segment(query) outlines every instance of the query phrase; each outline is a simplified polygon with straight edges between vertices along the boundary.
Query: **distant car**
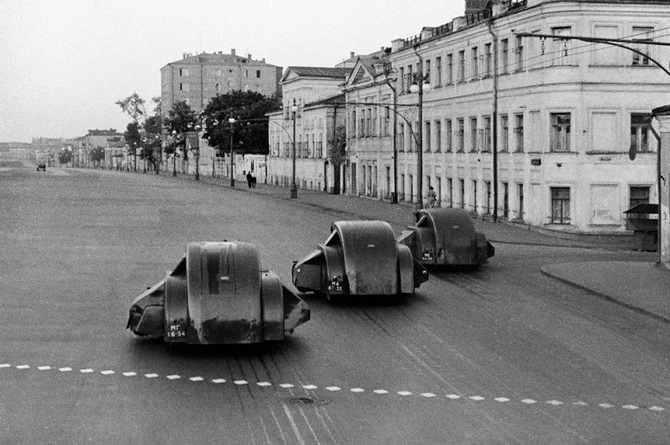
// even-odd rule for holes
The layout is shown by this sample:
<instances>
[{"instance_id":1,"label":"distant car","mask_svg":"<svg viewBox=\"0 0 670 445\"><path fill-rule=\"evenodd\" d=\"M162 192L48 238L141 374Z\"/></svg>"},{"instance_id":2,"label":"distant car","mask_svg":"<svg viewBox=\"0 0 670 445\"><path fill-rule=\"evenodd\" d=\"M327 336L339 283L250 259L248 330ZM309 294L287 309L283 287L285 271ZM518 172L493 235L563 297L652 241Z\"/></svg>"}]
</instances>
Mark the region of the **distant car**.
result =
<instances>
[{"instance_id":1,"label":"distant car","mask_svg":"<svg viewBox=\"0 0 670 445\"><path fill-rule=\"evenodd\" d=\"M345 295L412 295L419 286L428 279L428 273L422 265L413 259L410 247L397 243L392 227L385 221L337 221L332 224L330 235L324 244L320 244L317 249L293 265L292 273L293 283L299 291L321 293L331 302Z\"/></svg>"},{"instance_id":2,"label":"distant car","mask_svg":"<svg viewBox=\"0 0 670 445\"><path fill-rule=\"evenodd\" d=\"M415 260L426 266L467 266L475 268L487 262L488 258L493 257L496 250L483 233L477 232L471 217L465 209L440 209L422 209L415 213L417 223L401 233L398 242L410 248Z\"/></svg>"},{"instance_id":3,"label":"distant car","mask_svg":"<svg viewBox=\"0 0 670 445\"><path fill-rule=\"evenodd\" d=\"M46 171L46 164L44 163L38 163L37 167L37 171Z\"/></svg>"}]
</instances>

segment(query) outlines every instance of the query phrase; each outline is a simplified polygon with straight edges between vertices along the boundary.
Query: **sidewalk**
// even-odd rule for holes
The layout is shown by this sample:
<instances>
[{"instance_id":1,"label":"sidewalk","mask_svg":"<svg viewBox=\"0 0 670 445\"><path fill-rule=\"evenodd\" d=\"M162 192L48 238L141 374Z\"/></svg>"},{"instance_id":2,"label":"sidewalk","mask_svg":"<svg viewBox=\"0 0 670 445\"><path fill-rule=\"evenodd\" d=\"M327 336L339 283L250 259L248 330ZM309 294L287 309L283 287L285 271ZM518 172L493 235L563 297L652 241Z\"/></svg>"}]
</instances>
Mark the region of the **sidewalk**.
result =
<instances>
[{"instance_id":1,"label":"sidewalk","mask_svg":"<svg viewBox=\"0 0 670 445\"><path fill-rule=\"evenodd\" d=\"M541 267L542 272L557 279L587 290L601 297L666 322L670 323L670 270L651 262L579 262L546 265ZM394 204L376 199L356 197L345 195L333 195L323 192L307 190L298 190L298 199L290 198L290 188L261 184L249 189L245 181L236 181L236 189L244 192L268 195L278 199L283 199L296 202L341 214L349 218L366 219L379 219L389 222L397 232L414 223L414 205L404 203ZM492 244L501 243L590 248L601 248L621 250L622 246L596 244L562 239L502 222L496 223L483 220L474 220L476 230L483 232ZM201 177L201 181L221 185L227 185L227 179Z\"/></svg>"}]
</instances>

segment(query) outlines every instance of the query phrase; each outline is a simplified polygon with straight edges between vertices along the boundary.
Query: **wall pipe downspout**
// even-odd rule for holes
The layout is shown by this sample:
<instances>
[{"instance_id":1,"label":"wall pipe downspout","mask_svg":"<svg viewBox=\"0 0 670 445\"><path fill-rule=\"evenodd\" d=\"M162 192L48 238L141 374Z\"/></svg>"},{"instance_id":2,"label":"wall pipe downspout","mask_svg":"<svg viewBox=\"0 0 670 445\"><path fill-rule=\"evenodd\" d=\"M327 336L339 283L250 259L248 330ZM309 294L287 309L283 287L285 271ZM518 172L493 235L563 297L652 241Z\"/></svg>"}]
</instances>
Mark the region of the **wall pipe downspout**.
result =
<instances>
[{"instance_id":1,"label":"wall pipe downspout","mask_svg":"<svg viewBox=\"0 0 670 445\"><path fill-rule=\"evenodd\" d=\"M498 56L498 38L493 29L494 20L493 17L488 22L488 28L493 40L493 53L494 57L493 76L493 111L492 122L493 120L492 137L493 141L492 145L493 193L493 213L492 218L493 222L497 222L498 216L498 160L497 156L498 150L497 130L498 126Z\"/></svg>"}]
</instances>

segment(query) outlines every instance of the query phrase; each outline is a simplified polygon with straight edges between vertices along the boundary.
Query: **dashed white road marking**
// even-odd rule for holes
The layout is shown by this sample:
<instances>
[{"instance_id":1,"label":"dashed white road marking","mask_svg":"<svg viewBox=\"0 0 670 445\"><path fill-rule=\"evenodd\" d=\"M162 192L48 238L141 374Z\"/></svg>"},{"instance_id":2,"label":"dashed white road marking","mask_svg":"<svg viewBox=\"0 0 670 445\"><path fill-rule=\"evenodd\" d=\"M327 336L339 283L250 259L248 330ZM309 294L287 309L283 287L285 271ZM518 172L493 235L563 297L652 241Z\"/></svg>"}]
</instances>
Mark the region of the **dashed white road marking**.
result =
<instances>
[{"instance_id":1,"label":"dashed white road marking","mask_svg":"<svg viewBox=\"0 0 670 445\"><path fill-rule=\"evenodd\" d=\"M649 406L633 404L616 405L611 403L601 403L593 405L603 409L610 409L617 408L629 411L650 411L658 413L665 412L667 408L656 405ZM529 398L517 399L517 402L529 405L541 403L557 407L567 405L576 406L589 406L589 404L583 401L566 402L554 399L544 401L544 402ZM487 400L484 396L478 395L468 396L450 393L443 396L450 400L469 400L480 402ZM282 383L276 386L285 389L300 387L306 390L317 390L319 386L312 384L296 385L291 383ZM39 365L34 368L40 371L46 371L54 369L64 373L73 371L72 367L64 367L54 368L48 365ZM0 363L0 369L8 369L14 367L19 370L28 370L32 368L29 364L14 365L7 363ZM432 392L423 392L415 394L427 399L439 398L439 394ZM262 388L275 386L271 381L259 381L254 384ZM500 403L514 402L508 397L499 396L491 399ZM414 396L414 392L404 390L394 392L400 396L405 397ZM366 393L367 389L360 387L353 387L348 390L356 394ZM233 384L240 386L251 384L246 379L231 380ZM379 388L370 392L381 395L392 394L389 390ZM324 389L331 392L336 392L344 390L339 386L325 386ZM201 376L192 376L187 378L190 382L202 382L206 379ZM179 374L165 375L166 379L174 381L183 379ZM91 368L81 368L78 373L85 374L95 374L95 370ZM140 375L132 370L120 373L127 378ZM213 384L220 384L228 382L223 378L215 378L210 380ZM115 375L116 371L109 369L98 372L102 375ZM145 373L144 377L150 379L159 377L158 373Z\"/></svg>"}]
</instances>

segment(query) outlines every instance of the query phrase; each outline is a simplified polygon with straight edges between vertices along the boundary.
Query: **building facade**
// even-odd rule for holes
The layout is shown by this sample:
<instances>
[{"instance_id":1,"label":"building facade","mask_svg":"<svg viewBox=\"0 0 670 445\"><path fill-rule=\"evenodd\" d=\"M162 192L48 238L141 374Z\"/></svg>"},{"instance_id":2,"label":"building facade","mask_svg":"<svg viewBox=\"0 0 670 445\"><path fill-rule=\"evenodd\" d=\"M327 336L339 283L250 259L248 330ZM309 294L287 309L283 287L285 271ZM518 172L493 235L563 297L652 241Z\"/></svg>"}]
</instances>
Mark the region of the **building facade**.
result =
<instances>
[{"instance_id":1,"label":"building facade","mask_svg":"<svg viewBox=\"0 0 670 445\"><path fill-rule=\"evenodd\" d=\"M163 116L166 116L174 103L184 101L198 114L203 111L211 99L218 95L228 93L235 90L244 91L253 91L269 97L279 92L279 83L283 68L266 63L265 59L259 60L253 60L250 54L245 57L236 55L236 50L232 49L230 54L217 53L184 54L182 59L167 64L161 70L161 104Z\"/></svg>"},{"instance_id":2,"label":"building facade","mask_svg":"<svg viewBox=\"0 0 670 445\"><path fill-rule=\"evenodd\" d=\"M669 41L663 32L670 17L670 1L499 0L488 3L488 7L435 28L425 28L419 36L393 41L385 71L377 72L373 62L361 60L347 84L347 128L350 184L349 193L385 198L392 194L393 135L386 131L392 116L396 116L397 190L399 200L419 202L417 179L421 179L424 197L429 187L435 188L440 206L465 208L472 212L564 232L621 233L626 231L623 211L640 202L657 202L656 183L657 142L648 126L651 110L664 103L670 79L652 60L668 60L669 50L649 43ZM595 37L628 40L633 51L600 43L554 39L553 35ZM409 86L421 76L426 77L421 99ZM417 178L417 149L422 146L422 177ZM519 36L520 32L549 36L544 38ZM423 117L419 129L419 100ZM392 106L395 89L398 105Z\"/></svg>"},{"instance_id":3,"label":"building facade","mask_svg":"<svg viewBox=\"0 0 670 445\"><path fill-rule=\"evenodd\" d=\"M273 184L291 186L293 178L293 150L295 144L295 170L296 186L303 189L322 190L332 193L340 193L341 175L337 163L333 163L330 154L337 141L338 129L344 129L345 110L343 100L342 85L352 68L294 67L288 67L281 80L283 103L282 110L268 115L269 119L269 142L268 171L269 181Z\"/></svg>"}]
</instances>

